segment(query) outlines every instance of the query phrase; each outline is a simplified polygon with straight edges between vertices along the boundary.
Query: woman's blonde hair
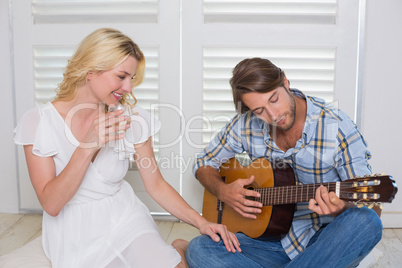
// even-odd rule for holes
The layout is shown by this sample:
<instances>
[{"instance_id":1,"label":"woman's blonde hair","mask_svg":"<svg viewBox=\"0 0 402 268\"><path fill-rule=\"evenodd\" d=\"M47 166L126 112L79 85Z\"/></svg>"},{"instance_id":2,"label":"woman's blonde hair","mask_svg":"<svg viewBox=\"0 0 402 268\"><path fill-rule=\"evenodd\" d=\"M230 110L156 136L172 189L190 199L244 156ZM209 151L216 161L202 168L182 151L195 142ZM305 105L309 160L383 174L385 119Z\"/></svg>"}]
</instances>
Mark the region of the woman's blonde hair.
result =
<instances>
[{"instance_id":1,"label":"woman's blonde hair","mask_svg":"<svg viewBox=\"0 0 402 268\"><path fill-rule=\"evenodd\" d=\"M127 36L117 30L109 28L102 28L96 30L83 39L79 46L70 60L63 74L63 80L59 85L55 100L68 101L72 99L76 96L78 86L84 84L87 80L87 74L91 72L99 73L113 69L119 65L131 55L137 60L137 67L136 74L131 83L133 88L141 84L144 78L145 66L145 58L142 52L137 45ZM128 94L124 94L123 98L119 101L123 104L130 104ZM133 93L129 93L135 102L130 105L134 105L137 101Z\"/></svg>"}]
</instances>

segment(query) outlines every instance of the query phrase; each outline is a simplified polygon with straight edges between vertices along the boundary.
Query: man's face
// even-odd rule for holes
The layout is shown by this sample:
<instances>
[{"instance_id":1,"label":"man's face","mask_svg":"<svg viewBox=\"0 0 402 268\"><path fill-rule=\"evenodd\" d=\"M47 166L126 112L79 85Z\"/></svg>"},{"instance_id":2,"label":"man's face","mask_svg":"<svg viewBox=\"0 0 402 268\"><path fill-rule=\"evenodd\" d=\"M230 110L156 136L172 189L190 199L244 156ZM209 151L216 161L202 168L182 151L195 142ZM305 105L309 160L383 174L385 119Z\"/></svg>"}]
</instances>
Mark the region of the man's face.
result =
<instances>
[{"instance_id":1,"label":"man's face","mask_svg":"<svg viewBox=\"0 0 402 268\"><path fill-rule=\"evenodd\" d=\"M294 124L295 120L295 116L296 110L295 105L295 101L294 97L285 86L281 86L269 92L265 93L261 93L253 92L244 94L241 98L243 102L257 117L266 122L272 127L282 131L286 131L292 128Z\"/></svg>"}]
</instances>

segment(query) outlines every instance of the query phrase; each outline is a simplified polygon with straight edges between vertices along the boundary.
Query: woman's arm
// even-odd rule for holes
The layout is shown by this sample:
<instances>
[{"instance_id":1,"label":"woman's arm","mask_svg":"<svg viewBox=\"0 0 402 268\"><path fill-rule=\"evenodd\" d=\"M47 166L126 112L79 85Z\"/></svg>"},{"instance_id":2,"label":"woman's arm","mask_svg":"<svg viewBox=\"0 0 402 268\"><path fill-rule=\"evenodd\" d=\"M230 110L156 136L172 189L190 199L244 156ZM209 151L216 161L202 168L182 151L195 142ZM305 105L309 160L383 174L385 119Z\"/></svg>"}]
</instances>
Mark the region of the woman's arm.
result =
<instances>
[{"instance_id":1,"label":"woman's arm","mask_svg":"<svg viewBox=\"0 0 402 268\"><path fill-rule=\"evenodd\" d=\"M52 157L43 157L37 156L32 153L32 149L33 145L25 145L24 148L26 160L31 181L42 208L51 216L57 216L61 210L71 199L77 191L81 184L89 165L93 155L88 149L77 148L65 169L56 177L55 165Z\"/></svg>"},{"instance_id":2,"label":"woman's arm","mask_svg":"<svg viewBox=\"0 0 402 268\"><path fill-rule=\"evenodd\" d=\"M86 134L82 140L82 144L95 144L90 148L84 148L84 146L78 146L68 163L61 173L57 177L53 157L42 157L32 154L33 145L25 145L24 148L26 160L31 181L42 208L51 216L57 216L65 205L68 203L78 190L84 178L92 159L99 149L103 147L107 142L124 137L124 134L118 135L108 135L117 132L116 122L112 120L105 120L120 115L123 111L117 111L99 117L94 120Z\"/></svg>"},{"instance_id":3,"label":"woman's arm","mask_svg":"<svg viewBox=\"0 0 402 268\"><path fill-rule=\"evenodd\" d=\"M202 234L209 235L214 241L218 242L220 239L217 233L220 235L228 251L235 252L236 250L240 251L239 243L235 235L227 230L226 226L209 222L204 218L199 215L199 213L189 206L173 187L164 180L160 172L155 159L153 151L151 138L144 143L136 145L135 146L136 153L134 157L140 174L145 186L146 190L151 197L166 210L179 219L199 229ZM142 165L142 163L146 163L146 165Z\"/></svg>"}]
</instances>

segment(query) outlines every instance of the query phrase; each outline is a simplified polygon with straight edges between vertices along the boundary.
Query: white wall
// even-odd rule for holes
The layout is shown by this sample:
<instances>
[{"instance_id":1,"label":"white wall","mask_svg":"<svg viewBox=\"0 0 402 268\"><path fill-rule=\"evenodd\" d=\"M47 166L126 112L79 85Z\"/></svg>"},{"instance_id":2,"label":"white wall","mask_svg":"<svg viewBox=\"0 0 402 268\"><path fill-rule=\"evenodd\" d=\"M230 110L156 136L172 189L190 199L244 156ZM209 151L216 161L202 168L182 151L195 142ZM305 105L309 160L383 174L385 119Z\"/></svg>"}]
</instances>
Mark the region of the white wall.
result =
<instances>
[{"instance_id":1,"label":"white wall","mask_svg":"<svg viewBox=\"0 0 402 268\"><path fill-rule=\"evenodd\" d=\"M363 134L368 142L372 157L371 163L374 172L392 175L399 185L402 185L401 153L402 149L401 140L402 127L401 112L402 88L401 84L402 68L402 0L367 0L367 23L364 80L363 79L364 94L363 127ZM402 193L398 193L392 204L386 204L382 217L385 227L402 227Z\"/></svg>"},{"instance_id":2,"label":"white wall","mask_svg":"<svg viewBox=\"0 0 402 268\"><path fill-rule=\"evenodd\" d=\"M13 93L12 88L12 78L10 46L9 9L8 0L0 0L0 90L1 94L0 133L0 207L0 212L18 213L18 198L16 150L13 141L13 131L15 118Z\"/></svg>"}]
</instances>

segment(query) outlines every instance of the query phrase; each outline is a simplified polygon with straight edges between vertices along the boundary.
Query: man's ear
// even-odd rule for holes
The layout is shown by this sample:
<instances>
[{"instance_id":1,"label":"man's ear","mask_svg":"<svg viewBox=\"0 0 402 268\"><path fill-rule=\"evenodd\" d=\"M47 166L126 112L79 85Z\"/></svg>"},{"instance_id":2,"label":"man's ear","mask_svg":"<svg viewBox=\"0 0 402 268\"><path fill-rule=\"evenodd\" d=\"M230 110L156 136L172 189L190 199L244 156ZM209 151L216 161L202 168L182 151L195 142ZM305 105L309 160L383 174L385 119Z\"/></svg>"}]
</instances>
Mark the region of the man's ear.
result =
<instances>
[{"instance_id":1,"label":"man's ear","mask_svg":"<svg viewBox=\"0 0 402 268\"><path fill-rule=\"evenodd\" d=\"M286 76L284 76L284 80L283 85L284 83L285 88L289 90L290 83Z\"/></svg>"}]
</instances>

